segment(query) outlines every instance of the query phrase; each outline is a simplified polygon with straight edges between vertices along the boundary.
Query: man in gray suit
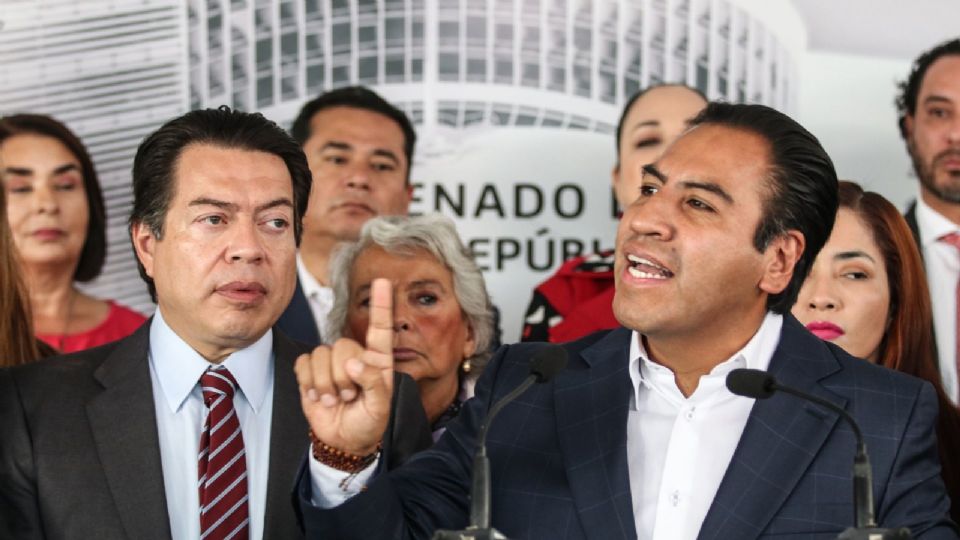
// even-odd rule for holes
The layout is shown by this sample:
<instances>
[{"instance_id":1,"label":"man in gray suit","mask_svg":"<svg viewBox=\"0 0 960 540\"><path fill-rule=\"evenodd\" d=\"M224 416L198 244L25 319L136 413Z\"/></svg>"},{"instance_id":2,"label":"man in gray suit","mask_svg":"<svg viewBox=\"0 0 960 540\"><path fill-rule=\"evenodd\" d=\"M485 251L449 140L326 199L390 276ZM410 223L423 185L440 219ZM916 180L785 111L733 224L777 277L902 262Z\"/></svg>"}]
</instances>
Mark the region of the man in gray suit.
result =
<instances>
[{"instance_id":1,"label":"man in gray suit","mask_svg":"<svg viewBox=\"0 0 960 540\"><path fill-rule=\"evenodd\" d=\"M133 164L134 204L129 227L140 270L159 308L153 317L129 338L101 347L0 373L0 538L193 538L301 538L290 500L292 482L303 450L308 447L308 428L301 415L292 363L305 349L271 328L294 293L295 257L312 178L299 144L263 116L222 109L194 111L170 121L143 141ZM386 459L394 463L430 442L414 384L402 379L394 396L394 417L384 441ZM403 423L405 429L394 431L394 421Z\"/></svg>"}]
</instances>

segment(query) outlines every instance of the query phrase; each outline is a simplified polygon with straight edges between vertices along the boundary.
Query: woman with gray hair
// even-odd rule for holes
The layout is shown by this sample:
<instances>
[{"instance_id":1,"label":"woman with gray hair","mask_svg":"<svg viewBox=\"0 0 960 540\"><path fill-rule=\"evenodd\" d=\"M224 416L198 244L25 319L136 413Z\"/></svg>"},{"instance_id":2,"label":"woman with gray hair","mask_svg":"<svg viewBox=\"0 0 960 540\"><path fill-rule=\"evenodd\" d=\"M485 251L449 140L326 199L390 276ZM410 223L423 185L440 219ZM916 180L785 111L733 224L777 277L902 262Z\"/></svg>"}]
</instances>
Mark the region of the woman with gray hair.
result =
<instances>
[{"instance_id":1,"label":"woman with gray hair","mask_svg":"<svg viewBox=\"0 0 960 540\"><path fill-rule=\"evenodd\" d=\"M357 242L343 245L333 257L330 272L335 301L329 317L332 338L349 337L364 345L369 316L370 286L374 278L386 278L392 282L394 298L394 350L395 369L411 376L418 384L421 399L436 439L450 419L455 418L463 401L472 396L473 384L489 359L493 327L492 307L481 272L460 239L452 220L437 214L414 217L379 217L366 222Z\"/></svg>"}]
</instances>

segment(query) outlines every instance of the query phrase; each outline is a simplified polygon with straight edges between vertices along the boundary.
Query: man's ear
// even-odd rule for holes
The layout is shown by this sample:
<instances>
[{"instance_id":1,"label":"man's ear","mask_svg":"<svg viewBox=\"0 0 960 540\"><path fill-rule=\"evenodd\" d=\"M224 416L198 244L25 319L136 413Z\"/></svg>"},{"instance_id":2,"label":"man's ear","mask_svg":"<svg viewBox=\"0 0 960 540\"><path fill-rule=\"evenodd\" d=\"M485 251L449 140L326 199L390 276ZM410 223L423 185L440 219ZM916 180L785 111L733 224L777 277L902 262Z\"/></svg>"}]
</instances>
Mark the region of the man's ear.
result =
<instances>
[{"instance_id":1,"label":"man's ear","mask_svg":"<svg viewBox=\"0 0 960 540\"><path fill-rule=\"evenodd\" d=\"M157 239L149 226L142 222L136 222L131 225L130 232L131 239L137 256L139 260L144 267L146 274L152 278L154 277L154 256Z\"/></svg>"},{"instance_id":2,"label":"man's ear","mask_svg":"<svg viewBox=\"0 0 960 540\"><path fill-rule=\"evenodd\" d=\"M764 268L758 287L763 291L771 295L779 294L789 285L797 264L805 249L805 238L802 233L796 230L788 230L770 242L764 252Z\"/></svg>"},{"instance_id":3,"label":"man's ear","mask_svg":"<svg viewBox=\"0 0 960 540\"><path fill-rule=\"evenodd\" d=\"M904 133L903 134L905 139L910 140L914 131L915 123L915 116L908 113L904 115L903 122Z\"/></svg>"}]
</instances>

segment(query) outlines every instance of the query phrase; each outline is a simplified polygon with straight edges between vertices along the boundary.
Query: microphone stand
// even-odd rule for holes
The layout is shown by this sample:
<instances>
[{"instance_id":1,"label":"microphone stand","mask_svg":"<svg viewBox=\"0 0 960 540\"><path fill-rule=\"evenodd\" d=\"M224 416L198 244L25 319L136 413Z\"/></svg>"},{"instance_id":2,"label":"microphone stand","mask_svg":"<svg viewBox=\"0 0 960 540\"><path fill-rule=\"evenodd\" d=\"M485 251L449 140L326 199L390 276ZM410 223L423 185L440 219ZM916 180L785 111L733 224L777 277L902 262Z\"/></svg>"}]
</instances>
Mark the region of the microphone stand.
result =
<instances>
[{"instance_id":1,"label":"microphone stand","mask_svg":"<svg viewBox=\"0 0 960 540\"><path fill-rule=\"evenodd\" d=\"M855 525L843 531L836 539L841 540L912 540L909 528L886 529L878 526L875 519L872 485L872 471L862 433L856 421L846 410L827 400L791 387L779 384L774 376L763 370L739 368L730 372L726 379L726 386L734 394L756 399L767 399L779 391L790 394L802 400L814 403L837 414L849 424L855 435L857 447L853 469L853 495L855 518Z\"/></svg>"},{"instance_id":2,"label":"microphone stand","mask_svg":"<svg viewBox=\"0 0 960 540\"><path fill-rule=\"evenodd\" d=\"M494 404L489 411L480 431L478 449L474 458L471 492L471 501L470 524L466 529L458 531L437 530L431 540L509 540L505 536L490 525L491 505L490 468L486 445L487 433L494 419L501 410L535 383L545 383L566 366L567 352L559 346L548 346L537 353L531 361L531 371L521 384Z\"/></svg>"},{"instance_id":3,"label":"microphone stand","mask_svg":"<svg viewBox=\"0 0 960 540\"><path fill-rule=\"evenodd\" d=\"M847 528L838 536L836 540L913 540L909 528L886 529L878 526L875 519L872 483L872 470L861 430L856 422L850 414L836 405L826 400L780 384L771 378L770 390L784 392L819 405L840 415L853 429L857 442L857 447L853 469L853 491L855 518L855 526Z\"/></svg>"},{"instance_id":4,"label":"microphone stand","mask_svg":"<svg viewBox=\"0 0 960 540\"><path fill-rule=\"evenodd\" d=\"M504 406L521 394L538 380L536 375L529 375L520 385L497 402L491 409L481 429L479 449L474 457L471 496L471 511L470 524L466 529L459 531L437 530L431 540L508 540L506 536L490 526L490 483L489 460L487 455L485 442L488 430L494 418Z\"/></svg>"}]
</instances>

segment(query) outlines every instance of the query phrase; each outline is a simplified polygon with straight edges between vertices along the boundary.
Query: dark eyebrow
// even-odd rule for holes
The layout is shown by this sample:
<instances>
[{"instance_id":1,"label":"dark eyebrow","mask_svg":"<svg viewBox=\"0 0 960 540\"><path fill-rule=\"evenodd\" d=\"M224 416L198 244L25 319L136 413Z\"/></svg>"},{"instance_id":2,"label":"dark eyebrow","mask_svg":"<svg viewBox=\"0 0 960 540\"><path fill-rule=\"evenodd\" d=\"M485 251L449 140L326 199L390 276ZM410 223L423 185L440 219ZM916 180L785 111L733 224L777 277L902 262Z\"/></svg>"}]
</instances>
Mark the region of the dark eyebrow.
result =
<instances>
[{"instance_id":1,"label":"dark eyebrow","mask_svg":"<svg viewBox=\"0 0 960 540\"><path fill-rule=\"evenodd\" d=\"M666 184L667 180L667 176L657 169L655 165L651 163L643 166L642 169L644 173L653 176L661 181Z\"/></svg>"},{"instance_id":2,"label":"dark eyebrow","mask_svg":"<svg viewBox=\"0 0 960 540\"><path fill-rule=\"evenodd\" d=\"M950 99L944 96L936 95L932 95L927 97L923 101L925 105L931 102L942 103L950 103L951 101Z\"/></svg>"},{"instance_id":3,"label":"dark eyebrow","mask_svg":"<svg viewBox=\"0 0 960 540\"><path fill-rule=\"evenodd\" d=\"M3 170L8 174L24 176L30 175L33 173L33 169L19 167L7 167Z\"/></svg>"},{"instance_id":4,"label":"dark eyebrow","mask_svg":"<svg viewBox=\"0 0 960 540\"><path fill-rule=\"evenodd\" d=\"M234 212L238 210L238 206L236 204L207 197L200 197L191 201L187 206L201 206L208 205Z\"/></svg>"},{"instance_id":5,"label":"dark eyebrow","mask_svg":"<svg viewBox=\"0 0 960 540\"><path fill-rule=\"evenodd\" d=\"M722 198L727 204L733 204L734 202L733 198L721 187L715 183L696 181L684 181L677 184L681 187L689 189L700 189L714 194Z\"/></svg>"},{"instance_id":6,"label":"dark eyebrow","mask_svg":"<svg viewBox=\"0 0 960 540\"><path fill-rule=\"evenodd\" d=\"M720 197L729 204L734 204L732 196L726 192L723 188L716 184L711 182L693 181L681 181L678 186L685 189L700 189L715 194ZM653 176L665 184L669 180L663 172L656 168L655 164L647 164L642 169L645 173Z\"/></svg>"},{"instance_id":7,"label":"dark eyebrow","mask_svg":"<svg viewBox=\"0 0 960 540\"><path fill-rule=\"evenodd\" d=\"M239 206L237 204L206 197L200 197L191 201L187 206L201 206L208 205L223 209L228 211L235 212L239 210ZM256 207L253 212L258 213L275 207L284 206L292 208L293 204L291 200L287 198L278 198Z\"/></svg>"},{"instance_id":8,"label":"dark eyebrow","mask_svg":"<svg viewBox=\"0 0 960 540\"><path fill-rule=\"evenodd\" d=\"M334 141L327 141L320 149L321 152L330 149L349 151L353 149L352 145L348 143L341 141Z\"/></svg>"},{"instance_id":9,"label":"dark eyebrow","mask_svg":"<svg viewBox=\"0 0 960 540\"><path fill-rule=\"evenodd\" d=\"M344 151L353 151L354 147L350 144L346 142L333 140L335 141L329 141L321 147L320 151L322 152L328 149L332 149ZM400 161L395 153L386 149L377 149L373 151L373 155L385 157L393 161L399 165Z\"/></svg>"},{"instance_id":10,"label":"dark eyebrow","mask_svg":"<svg viewBox=\"0 0 960 540\"><path fill-rule=\"evenodd\" d=\"M259 213L270 209L283 206L284 207L288 207L292 209L293 205L292 201L288 198L279 198L261 205L260 205L255 208L255 213Z\"/></svg>"},{"instance_id":11,"label":"dark eyebrow","mask_svg":"<svg viewBox=\"0 0 960 540\"><path fill-rule=\"evenodd\" d=\"M648 120L639 122L630 129L635 130L642 127L650 127L657 126L660 124L659 120Z\"/></svg>"},{"instance_id":12,"label":"dark eyebrow","mask_svg":"<svg viewBox=\"0 0 960 540\"><path fill-rule=\"evenodd\" d=\"M400 161L395 153L389 150L383 149L375 149L372 155L384 157L393 161L396 165L400 165Z\"/></svg>"},{"instance_id":13,"label":"dark eyebrow","mask_svg":"<svg viewBox=\"0 0 960 540\"><path fill-rule=\"evenodd\" d=\"M21 167L6 167L4 172L11 174L24 176L33 174L33 169ZM79 171L79 167L75 164L69 163L57 167L53 171L53 175L57 175L72 171Z\"/></svg>"},{"instance_id":14,"label":"dark eyebrow","mask_svg":"<svg viewBox=\"0 0 960 540\"><path fill-rule=\"evenodd\" d=\"M69 163L60 166L54 169L53 174L56 175L65 173L71 171L79 171L79 167L75 164Z\"/></svg>"},{"instance_id":15,"label":"dark eyebrow","mask_svg":"<svg viewBox=\"0 0 960 540\"><path fill-rule=\"evenodd\" d=\"M845 260L857 258L865 258L875 263L876 262L870 255L862 251L856 250L854 251L848 251L842 252L835 254L833 258L836 260Z\"/></svg>"}]
</instances>

